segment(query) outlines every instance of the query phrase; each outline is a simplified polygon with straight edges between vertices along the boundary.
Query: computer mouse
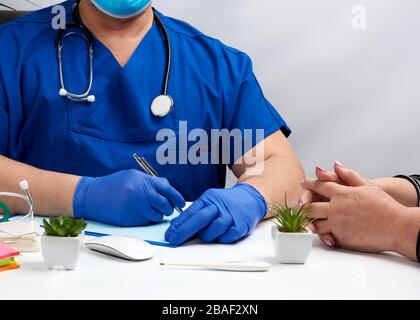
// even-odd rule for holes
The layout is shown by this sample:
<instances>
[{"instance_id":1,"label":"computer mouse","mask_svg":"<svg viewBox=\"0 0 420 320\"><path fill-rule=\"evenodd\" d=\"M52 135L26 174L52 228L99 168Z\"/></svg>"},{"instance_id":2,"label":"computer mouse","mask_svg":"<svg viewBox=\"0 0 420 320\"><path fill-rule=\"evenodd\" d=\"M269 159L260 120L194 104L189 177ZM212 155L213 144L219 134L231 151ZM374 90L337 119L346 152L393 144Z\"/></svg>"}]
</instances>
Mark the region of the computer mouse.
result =
<instances>
[{"instance_id":1,"label":"computer mouse","mask_svg":"<svg viewBox=\"0 0 420 320\"><path fill-rule=\"evenodd\" d=\"M85 242L85 244L89 249L105 254L132 261L141 261L151 259L154 255L154 250L152 246L148 243L142 240L133 237L119 236L105 236L91 239Z\"/></svg>"}]
</instances>

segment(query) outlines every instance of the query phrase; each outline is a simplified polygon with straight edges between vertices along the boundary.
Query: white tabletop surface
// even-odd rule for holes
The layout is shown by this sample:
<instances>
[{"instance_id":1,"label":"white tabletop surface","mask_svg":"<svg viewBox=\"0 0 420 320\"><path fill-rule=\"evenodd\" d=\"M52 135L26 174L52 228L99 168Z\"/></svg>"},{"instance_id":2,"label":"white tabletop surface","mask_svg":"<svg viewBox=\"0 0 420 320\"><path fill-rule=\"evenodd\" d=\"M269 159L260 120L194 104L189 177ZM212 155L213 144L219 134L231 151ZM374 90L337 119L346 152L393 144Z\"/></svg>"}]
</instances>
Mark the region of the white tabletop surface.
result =
<instances>
[{"instance_id":1,"label":"white tabletop surface","mask_svg":"<svg viewBox=\"0 0 420 320\"><path fill-rule=\"evenodd\" d=\"M156 256L152 260L144 262L129 262L97 253L83 248L77 269L70 271L46 270L40 253L23 253L17 260L22 264L20 269L0 273L0 287L7 290L7 298L14 299L188 299L340 299L420 299L420 265L395 255L370 255L325 248L317 238L308 261L306 265L281 265L275 263L270 232L271 222L265 222L258 227L254 234L241 242L234 245L204 244L196 243L177 248L156 247ZM184 260L207 260L216 261L261 260L273 263L271 271L262 273L241 273L195 270L167 269L160 267L159 263Z\"/></svg>"}]
</instances>

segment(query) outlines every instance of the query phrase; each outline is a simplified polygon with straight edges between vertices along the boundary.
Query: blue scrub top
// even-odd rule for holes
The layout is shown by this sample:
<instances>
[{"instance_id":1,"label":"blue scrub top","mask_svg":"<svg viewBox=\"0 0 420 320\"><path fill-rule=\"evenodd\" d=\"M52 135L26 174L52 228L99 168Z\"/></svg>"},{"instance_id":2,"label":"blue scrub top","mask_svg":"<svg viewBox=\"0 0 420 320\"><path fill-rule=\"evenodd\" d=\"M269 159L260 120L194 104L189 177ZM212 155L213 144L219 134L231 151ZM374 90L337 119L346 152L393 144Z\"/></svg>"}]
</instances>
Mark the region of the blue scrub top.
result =
<instances>
[{"instance_id":1,"label":"blue scrub top","mask_svg":"<svg viewBox=\"0 0 420 320\"><path fill-rule=\"evenodd\" d=\"M154 98L161 94L167 59L165 42L159 26L155 24L142 41L127 64L122 68L109 50L97 39L94 43L94 81L92 92L96 97L96 103L75 102L57 95L60 88L56 39L57 31L50 26L53 16L50 7L0 26L0 154L42 169L85 176L101 176L122 170L138 168L131 155L135 152L145 157L162 177L166 177L174 187L180 191L188 201L193 201L209 188L225 187L226 164L173 164L159 165L155 155L162 142L156 142L156 133L164 127L179 133L180 121L188 121L188 130L200 128L210 133L210 129L265 129L265 138L280 129L287 136L291 133L284 121L271 104L266 100L253 72L251 61L247 55L203 34L188 24L159 14L168 32L174 54L169 84L169 93L174 101L174 110L165 118L156 118L151 114L150 107ZM66 88L73 93L85 92L88 83L89 71L87 45L81 37L67 37L64 43L64 77ZM70 20L73 0L64 3ZM185 158L184 150L179 150L177 156Z\"/></svg>"}]
</instances>

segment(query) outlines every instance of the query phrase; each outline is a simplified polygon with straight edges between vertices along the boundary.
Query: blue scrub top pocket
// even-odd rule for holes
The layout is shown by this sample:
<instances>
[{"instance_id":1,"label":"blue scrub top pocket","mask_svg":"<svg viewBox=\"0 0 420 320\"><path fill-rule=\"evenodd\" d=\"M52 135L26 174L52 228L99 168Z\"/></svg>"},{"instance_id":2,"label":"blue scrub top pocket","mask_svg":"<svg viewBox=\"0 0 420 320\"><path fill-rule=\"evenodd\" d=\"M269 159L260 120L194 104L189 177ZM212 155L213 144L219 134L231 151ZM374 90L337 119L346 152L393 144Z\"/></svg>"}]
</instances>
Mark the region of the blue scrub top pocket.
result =
<instances>
[{"instance_id":1,"label":"blue scrub top pocket","mask_svg":"<svg viewBox=\"0 0 420 320\"><path fill-rule=\"evenodd\" d=\"M171 95L175 102L175 106L171 113L162 118L155 117L151 112L150 106L153 99L148 97L151 95L146 93L143 96L139 93L140 89L126 84L124 89L121 89L122 83L115 86L109 84L101 86L103 92L97 95L94 103L72 101L67 99L67 108L69 119L70 130L76 133L91 136L112 142L129 143L138 143L152 141L156 141L156 137L160 129L169 129L177 133L179 125L179 116L176 107L177 100L175 95Z\"/></svg>"}]
</instances>

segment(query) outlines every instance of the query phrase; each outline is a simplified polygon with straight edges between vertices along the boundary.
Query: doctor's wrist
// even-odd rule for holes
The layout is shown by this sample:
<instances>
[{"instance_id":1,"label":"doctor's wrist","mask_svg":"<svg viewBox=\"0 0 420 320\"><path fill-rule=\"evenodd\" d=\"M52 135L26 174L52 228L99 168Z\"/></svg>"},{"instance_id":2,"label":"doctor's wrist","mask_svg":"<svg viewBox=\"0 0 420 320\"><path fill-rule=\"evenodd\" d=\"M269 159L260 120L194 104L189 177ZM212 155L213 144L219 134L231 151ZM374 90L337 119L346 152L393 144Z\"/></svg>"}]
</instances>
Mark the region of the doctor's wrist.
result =
<instances>
[{"instance_id":1,"label":"doctor's wrist","mask_svg":"<svg viewBox=\"0 0 420 320\"><path fill-rule=\"evenodd\" d=\"M238 184L233 187L236 188L241 188L245 191L248 192L258 205L260 209L258 215L259 221L263 220L265 217L268 211L268 206L266 201L263 195L253 186L249 184L245 183L238 183Z\"/></svg>"},{"instance_id":2,"label":"doctor's wrist","mask_svg":"<svg viewBox=\"0 0 420 320\"><path fill-rule=\"evenodd\" d=\"M74 195L73 202L73 216L76 218L87 218L86 213L85 202L86 204L86 197L90 182L94 179L90 177L81 177L77 184Z\"/></svg>"}]
</instances>

